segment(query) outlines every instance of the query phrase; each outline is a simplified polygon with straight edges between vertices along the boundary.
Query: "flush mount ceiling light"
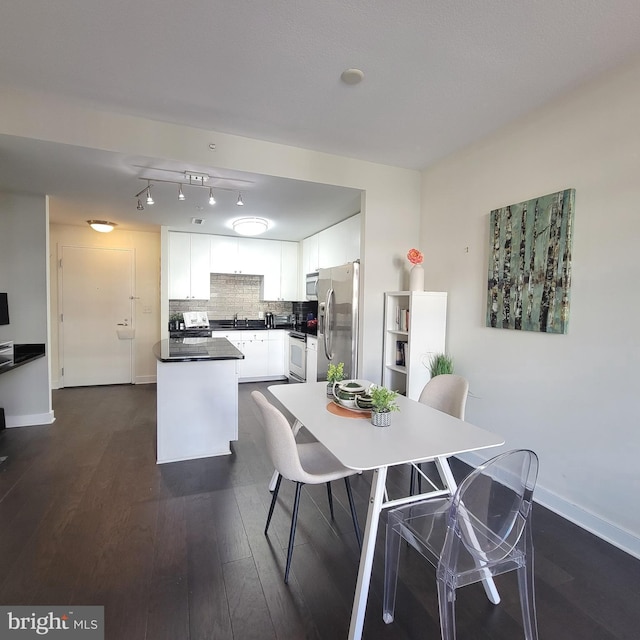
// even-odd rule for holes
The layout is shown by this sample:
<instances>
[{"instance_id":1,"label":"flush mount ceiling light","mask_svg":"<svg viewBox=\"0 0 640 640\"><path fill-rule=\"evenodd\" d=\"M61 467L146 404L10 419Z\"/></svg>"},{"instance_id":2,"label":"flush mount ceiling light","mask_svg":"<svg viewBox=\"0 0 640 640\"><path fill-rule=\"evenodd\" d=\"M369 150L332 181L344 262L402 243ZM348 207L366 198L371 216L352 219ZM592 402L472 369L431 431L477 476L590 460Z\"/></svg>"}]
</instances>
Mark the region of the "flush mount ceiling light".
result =
<instances>
[{"instance_id":1,"label":"flush mount ceiling light","mask_svg":"<svg viewBox=\"0 0 640 640\"><path fill-rule=\"evenodd\" d=\"M242 196L240 192L238 192L238 196L236 204L238 206L243 206L244 204L243 199L242 201Z\"/></svg>"},{"instance_id":2,"label":"flush mount ceiling light","mask_svg":"<svg viewBox=\"0 0 640 640\"><path fill-rule=\"evenodd\" d=\"M117 224L112 222L101 220L88 220L87 222L91 227L93 229L98 232L105 233L111 232Z\"/></svg>"},{"instance_id":3,"label":"flush mount ceiling light","mask_svg":"<svg viewBox=\"0 0 640 640\"><path fill-rule=\"evenodd\" d=\"M183 201L186 199L182 189L182 184L179 185L178 195L178 199L179 201Z\"/></svg>"},{"instance_id":4,"label":"flush mount ceiling light","mask_svg":"<svg viewBox=\"0 0 640 640\"><path fill-rule=\"evenodd\" d=\"M248 217L246 218L240 218L232 222L232 227L235 232L241 235L250 236L258 235L264 233L268 228L268 221L262 218L252 217Z\"/></svg>"},{"instance_id":5,"label":"flush mount ceiling light","mask_svg":"<svg viewBox=\"0 0 640 640\"><path fill-rule=\"evenodd\" d=\"M364 77L364 73L359 69L354 68L350 68L342 72L341 76L341 80L346 84L351 85L355 85L361 82Z\"/></svg>"}]
</instances>

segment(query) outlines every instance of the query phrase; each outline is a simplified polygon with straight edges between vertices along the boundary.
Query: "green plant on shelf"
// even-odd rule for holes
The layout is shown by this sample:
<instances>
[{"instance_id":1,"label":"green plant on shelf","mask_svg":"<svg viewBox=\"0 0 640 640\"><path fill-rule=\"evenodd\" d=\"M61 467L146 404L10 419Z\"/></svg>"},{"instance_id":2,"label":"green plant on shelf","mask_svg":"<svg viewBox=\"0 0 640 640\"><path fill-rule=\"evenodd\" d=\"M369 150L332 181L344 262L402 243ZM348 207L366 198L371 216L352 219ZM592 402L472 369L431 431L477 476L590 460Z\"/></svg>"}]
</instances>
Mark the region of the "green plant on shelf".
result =
<instances>
[{"instance_id":1,"label":"green plant on shelf","mask_svg":"<svg viewBox=\"0 0 640 640\"><path fill-rule=\"evenodd\" d=\"M429 361L429 369L432 378L438 375L447 374L452 374L454 370L453 360L451 356L441 353L433 354Z\"/></svg>"}]
</instances>

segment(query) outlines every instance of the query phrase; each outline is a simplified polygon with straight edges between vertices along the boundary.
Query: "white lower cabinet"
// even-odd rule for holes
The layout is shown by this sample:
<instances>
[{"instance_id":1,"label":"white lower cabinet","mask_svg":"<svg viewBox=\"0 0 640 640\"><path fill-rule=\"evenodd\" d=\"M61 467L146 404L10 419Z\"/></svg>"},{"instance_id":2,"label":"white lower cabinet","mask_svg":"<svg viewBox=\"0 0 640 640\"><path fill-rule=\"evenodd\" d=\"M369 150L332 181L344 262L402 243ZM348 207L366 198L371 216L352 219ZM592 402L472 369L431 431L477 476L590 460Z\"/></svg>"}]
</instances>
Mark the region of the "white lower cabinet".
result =
<instances>
[{"instance_id":1,"label":"white lower cabinet","mask_svg":"<svg viewBox=\"0 0 640 640\"><path fill-rule=\"evenodd\" d=\"M286 362L285 358L286 346L286 330L238 330L225 332L214 332L212 337L225 337L246 356L238 362L238 373L240 382L275 379L280 379L286 377Z\"/></svg>"}]
</instances>

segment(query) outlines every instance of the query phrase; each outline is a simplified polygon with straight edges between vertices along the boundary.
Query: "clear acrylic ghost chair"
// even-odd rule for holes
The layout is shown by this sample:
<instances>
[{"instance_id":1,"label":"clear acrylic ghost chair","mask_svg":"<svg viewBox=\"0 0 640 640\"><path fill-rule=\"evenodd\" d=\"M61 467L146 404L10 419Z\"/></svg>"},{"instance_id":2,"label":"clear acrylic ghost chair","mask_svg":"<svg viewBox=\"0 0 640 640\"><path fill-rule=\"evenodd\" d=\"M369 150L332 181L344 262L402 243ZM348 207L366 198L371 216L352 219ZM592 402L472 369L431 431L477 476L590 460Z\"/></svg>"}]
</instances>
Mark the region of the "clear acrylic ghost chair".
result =
<instances>
[{"instance_id":1,"label":"clear acrylic ghost chair","mask_svg":"<svg viewBox=\"0 0 640 640\"><path fill-rule=\"evenodd\" d=\"M530 523L533 492L537 478L538 460L536 454L528 450L513 450L499 455L472 471L460 485L454 496L440 499L425 500L389 510L386 533L385 574L383 608L383 618L386 623L393 622L401 540L405 540L436 568L442 640L455 640L455 589L510 571L517 570L525 640L538 639L534 596L533 549Z\"/></svg>"},{"instance_id":2,"label":"clear acrylic ghost chair","mask_svg":"<svg viewBox=\"0 0 640 640\"><path fill-rule=\"evenodd\" d=\"M344 477L345 484L358 545L361 547L362 541L350 484L349 477L359 472L345 467L320 442L304 443L300 444L295 441L295 437L285 416L258 391L252 391L251 396L260 411L269 455L278 475L269 510L264 532L266 536L277 499L282 477L296 482L296 488L289 539L284 582L288 583L289 574L293 551L301 489L304 484L326 484L330 510L333 519L333 503L330 482Z\"/></svg>"},{"instance_id":3,"label":"clear acrylic ghost chair","mask_svg":"<svg viewBox=\"0 0 640 640\"><path fill-rule=\"evenodd\" d=\"M451 374L441 374L430 379L423 389L418 400L421 403L463 420L464 418L469 386L468 381L462 376ZM421 487L421 475L417 471L415 462L411 467L410 494L413 495L417 476L419 491ZM417 464L418 469L421 464Z\"/></svg>"}]
</instances>

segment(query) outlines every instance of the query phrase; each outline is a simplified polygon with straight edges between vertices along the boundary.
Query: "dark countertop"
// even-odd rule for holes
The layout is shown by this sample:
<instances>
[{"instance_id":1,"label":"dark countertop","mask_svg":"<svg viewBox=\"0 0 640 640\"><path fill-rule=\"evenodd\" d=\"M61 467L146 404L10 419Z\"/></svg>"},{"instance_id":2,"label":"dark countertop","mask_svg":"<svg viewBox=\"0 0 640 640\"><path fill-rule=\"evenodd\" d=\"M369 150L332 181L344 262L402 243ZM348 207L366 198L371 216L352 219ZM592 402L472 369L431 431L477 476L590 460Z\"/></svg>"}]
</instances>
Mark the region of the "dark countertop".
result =
<instances>
[{"instance_id":1,"label":"dark countertop","mask_svg":"<svg viewBox=\"0 0 640 640\"><path fill-rule=\"evenodd\" d=\"M153 346L153 352L158 361L165 362L176 362L195 361L244 359L244 355L225 338L190 338L173 338L162 340Z\"/></svg>"},{"instance_id":2,"label":"dark countertop","mask_svg":"<svg viewBox=\"0 0 640 640\"><path fill-rule=\"evenodd\" d=\"M35 360L45 356L45 344L36 343L38 344L14 344L14 352L13 361L9 364L0 365L0 374L6 373Z\"/></svg>"}]
</instances>

